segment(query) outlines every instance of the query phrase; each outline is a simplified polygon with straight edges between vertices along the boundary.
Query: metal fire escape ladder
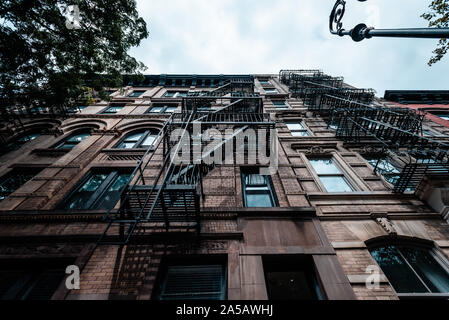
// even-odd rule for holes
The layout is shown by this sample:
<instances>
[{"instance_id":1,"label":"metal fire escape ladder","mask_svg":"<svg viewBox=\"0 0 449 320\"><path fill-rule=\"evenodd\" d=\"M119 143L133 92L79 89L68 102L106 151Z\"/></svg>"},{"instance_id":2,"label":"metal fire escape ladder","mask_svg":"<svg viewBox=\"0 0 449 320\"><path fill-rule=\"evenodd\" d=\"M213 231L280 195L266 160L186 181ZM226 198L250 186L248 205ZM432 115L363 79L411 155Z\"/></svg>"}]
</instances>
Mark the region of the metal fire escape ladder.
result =
<instances>
[{"instance_id":1,"label":"metal fire escape ladder","mask_svg":"<svg viewBox=\"0 0 449 320\"><path fill-rule=\"evenodd\" d=\"M161 131L157 140L157 144L146 152L131 176L128 185L122 190L120 204L118 209L109 210L104 219L109 224L98 242L102 244L128 244L134 235L145 236L155 232L161 232L161 228L166 232L188 232L193 231L200 232L200 197L204 196L202 178L215 168L215 164L206 164L205 159L222 147L236 138L251 126L259 126L274 127L274 123L270 121L269 115L264 115L261 103L261 98L253 93L254 85L252 81L238 80L232 80L220 87L208 92L193 92L183 99L182 113L177 113L172 116ZM233 125L237 127L233 134L224 138L218 145L204 153L195 156L192 151L188 158L176 162L178 154L182 147L189 143L190 150L197 144L202 144L201 140L189 139L195 125L201 125L201 136L205 129ZM221 100L227 104L215 110L204 111L198 110L198 106L202 106L206 103L214 104L216 100ZM161 156L162 162L157 175L151 177L149 165L154 165L158 161L156 155ZM176 128L180 129L180 139L177 144L170 140L171 134Z\"/></svg>"},{"instance_id":2,"label":"metal fire escape ladder","mask_svg":"<svg viewBox=\"0 0 449 320\"><path fill-rule=\"evenodd\" d=\"M397 161L401 159L400 176L396 181L394 191L400 193L416 189L425 175L449 175L449 146L421 135L422 131L422 125L425 115L405 108L392 108L374 103L374 91L369 89L339 88L339 79L335 78L333 85L332 78L321 73L312 73L293 70L280 73L280 78L283 83L289 86L292 93L303 100L310 110L327 117L329 126L336 130L336 136L347 142L355 142L359 143L365 140L373 139L382 145L382 153L388 154ZM404 149L408 154L408 162L404 158ZM377 171L379 162L374 170Z\"/></svg>"}]
</instances>

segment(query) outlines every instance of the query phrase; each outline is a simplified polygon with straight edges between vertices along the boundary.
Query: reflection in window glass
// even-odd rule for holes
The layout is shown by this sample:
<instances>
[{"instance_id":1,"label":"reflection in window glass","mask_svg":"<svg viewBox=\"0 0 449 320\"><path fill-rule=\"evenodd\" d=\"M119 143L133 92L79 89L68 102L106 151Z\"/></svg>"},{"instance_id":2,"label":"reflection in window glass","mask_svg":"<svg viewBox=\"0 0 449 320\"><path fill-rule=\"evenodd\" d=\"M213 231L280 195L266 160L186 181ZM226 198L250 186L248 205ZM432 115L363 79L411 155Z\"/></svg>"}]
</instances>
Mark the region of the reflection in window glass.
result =
<instances>
[{"instance_id":1,"label":"reflection in window glass","mask_svg":"<svg viewBox=\"0 0 449 320\"><path fill-rule=\"evenodd\" d=\"M309 131L305 128L303 124L299 122L287 122L286 125L290 131L293 136L302 137L310 136Z\"/></svg>"},{"instance_id":2,"label":"reflection in window glass","mask_svg":"<svg viewBox=\"0 0 449 320\"><path fill-rule=\"evenodd\" d=\"M377 172L383 176L388 182L394 185L395 185L400 177L400 171L388 160L384 158L378 159L380 158L366 158L367 162L375 169L377 164Z\"/></svg>"},{"instance_id":3,"label":"reflection in window glass","mask_svg":"<svg viewBox=\"0 0 449 320\"><path fill-rule=\"evenodd\" d=\"M103 209L105 210L113 208L119 200L122 190L126 185L130 177L130 173L120 173L116 171L108 173L95 173L90 176L87 181L76 190L65 203L64 208L72 210Z\"/></svg>"},{"instance_id":4,"label":"reflection in window glass","mask_svg":"<svg viewBox=\"0 0 449 320\"><path fill-rule=\"evenodd\" d=\"M90 133L81 133L70 136L69 138L68 138L56 148L60 149L72 149L77 145L89 137L90 137Z\"/></svg>"},{"instance_id":5,"label":"reflection in window glass","mask_svg":"<svg viewBox=\"0 0 449 320\"><path fill-rule=\"evenodd\" d=\"M127 96L129 97L139 97L145 93L145 91L133 91L132 93Z\"/></svg>"},{"instance_id":6,"label":"reflection in window glass","mask_svg":"<svg viewBox=\"0 0 449 320\"><path fill-rule=\"evenodd\" d=\"M289 109L289 105L284 101L272 101L275 108L281 110L285 109Z\"/></svg>"},{"instance_id":7,"label":"reflection in window glass","mask_svg":"<svg viewBox=\"0 0 449 320\"><path fill-rule=\"evenodd\" d=\"M325 158L323 159L308 159L317 174L321 182L324 186L327 192L335 193L340 192L350 192L355 191L348 182L345 177L341 170L336 166L332 158Z\"/></svg>"},{"instance_id":8,"label":"reflection in window glass","mask_svg":"<svg viewBox=\"0 0 449 320\"><path fill-rule=\"evenodd\" d=\"M153 104L153 107L149 109L148 113L173 113L178 109L178 105L176 104Z\"/></svg>"},{"instance_id":9,"label":"reflection in window glass","mask_svg":"<svg viewBox=\"0 0 449 320\"><path fill-rule=\"evenodd\" d=\"M115 114L121 111L124 107L125 106L111 106L109 107L101 113L104 114Z\"/></svg>"},{"instance_id":10,"label":"reflection in window glass","mask_svg":"<svg viewBox=\"0 0 449 320\"><path fill-rule=\"evenodd\" d=\"M142 148L146 148L151 147L154 143L158 135L153 131L149 130L145 130L147 131L142 131L131 133L125 136L122 140L116 147L118 149L125 149Z\"/></svg>"},{"instance_id":11,"label":"reflection in window glass","mask_svg":"<svg viewBox=\"0 0 449 320\"><path fill-rule=\"evenodd\" d=\"M34 134L28 134L19 138L12 142L11 142L4 147L0 152L0 154L3 154L7 152L20 149L25 143L29 142L34 140L42 134L36 133L32 133Z\"/></svg>"},{"instance_id":12,"label":"reflection in window glass","mask_svg":"<svg viewBox=\"0 0 449 320\"><path fill-rule=\"evenodd\" d=\"M38 174L40 170L34 170L30 171L21 169L20 171L16 170L0 178L0 201L4 200L11 194L17 190L23 185L33 178L34 176Z\"/></svg>"},{"instance_id":13,"label":"reflection in window glass","mask_svg":"<svg viewBox=\"0 0 449 320\"><path fill-rule=\"evenodd\" d=\"M274 193L272 189L271 180L269 176L261 176L261 175L248 172L242 172L245 206L248 207L276 207L277 205Z\"/></svg>"},{"instance_id":14,"label":"reflection in window glass","mask_svg":"<svg viewBox=\"0 0 449 320\"><path fill-rule=\"evenodd\" d=\"M394 288L399 293L449 293L449 274L434 257L428 249L403 246L386 246L370 251L373 257L381 268Z\"/></svg>"},{"instance_id":15,"label":"reflection in window glass","mask_svg":"<svg viewBox=\"0 0 449 320\"><path fill-rule=\"evenodd\" d=\"M112 185L108 188L106 192L102 197L101 201L96 206L97 209L108 209L114 207L120 198L120 194L123 188L127 183L131 175L129 174L120 174Z\"/></svg>"}]
</instances>

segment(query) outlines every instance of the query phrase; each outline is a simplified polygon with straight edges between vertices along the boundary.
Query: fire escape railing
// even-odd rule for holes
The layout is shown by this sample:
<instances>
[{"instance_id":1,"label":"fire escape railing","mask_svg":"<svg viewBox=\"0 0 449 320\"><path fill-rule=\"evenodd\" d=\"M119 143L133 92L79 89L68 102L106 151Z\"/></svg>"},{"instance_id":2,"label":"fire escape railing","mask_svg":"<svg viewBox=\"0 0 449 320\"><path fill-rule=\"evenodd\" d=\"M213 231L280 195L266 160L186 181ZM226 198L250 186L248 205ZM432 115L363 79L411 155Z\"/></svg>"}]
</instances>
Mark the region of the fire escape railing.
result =
<instances>
[{"instance_id":1,"label":"fire escape railing","mask_svg":"<svg viewBox=\"0 0 449 320\"><path fill-rule=\"evenodd\" d=\"M374 90L368 89L360 89L345 87L342 78L333 78L320 72L303 71L281 71L281 81L290 88L292 95L302 99L309 110L321 115L327 120L329 127L336 131L336 137L346 142L363 143L361 142L375 141L382 146L377 155L379 159L374 169L374 173L383 173L380 167L381 157L387 157L398 166L399 176L393 183L395 192L400 193L417 189L425 175L449 175L449 145L445 144L422 135L422 126L425 116L423 112L398 107L394 108L385 106L374 101Z\"/></svg>"},{"instance_id":2,"label":"fire escape railing","mask_svg":"<svg viewBox=\"0 0 449 320\"><path fill-rule=\"evenodd\" d=\"M269 114L263 114L262 98L254 92L254 82L243 79L232 80L212 91L189 92L187 97L183 98L181 113L175 113L163 127L154 145L148 150L136 167L127 184L121 192L120 202L119 206L108 211L104 218L107 223L107 227L100 239L98 244L127 244L137 235L144 236L154 231L199 233L201 229L200 210L201 198L204 198L203 179L217 164L205 160L220 148L237 139L249 128L258 128L275 129ZM230 128L235 129L231 135L223 134L214 148L202 151L209 141L202 136L209 128L221 132ZM185 147L189 148L188 160L177 156ZM161 163L156 173L154 168L157 163ZM175 132L178 139L171 139ZM238 151L234 144L232 152ZM153 171L153 176L149 177L149 171Z\"/></svg>"}]
</instances>

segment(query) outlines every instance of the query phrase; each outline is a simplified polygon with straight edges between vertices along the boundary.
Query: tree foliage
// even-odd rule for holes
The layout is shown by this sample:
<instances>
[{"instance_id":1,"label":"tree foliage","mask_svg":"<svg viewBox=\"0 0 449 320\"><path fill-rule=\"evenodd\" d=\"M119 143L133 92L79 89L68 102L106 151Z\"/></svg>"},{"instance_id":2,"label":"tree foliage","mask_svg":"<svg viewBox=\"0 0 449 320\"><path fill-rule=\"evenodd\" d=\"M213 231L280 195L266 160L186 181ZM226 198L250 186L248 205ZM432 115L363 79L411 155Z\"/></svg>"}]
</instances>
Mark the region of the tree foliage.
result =
<instances>
[{"instance_id":1,"label":"tree foliage","mask_svg":"<svg viewBox=\"0 0 449 320\"><path fill-rule=\"evenodd\" d=\"M431 11L422 15L423 18L429 21L429 27L440 28L449 28L449 0L433 0L429 7ZM446 39L440 39L439 43L436 49L433 51L434 55L429 61L429 67L441 60L447 52L449 48L449 41L446 37Z\"/></svg>"},{"instance_id":2,"label":"tree foliage","mask_svg":"<svg viewBox=\"0 0 449 320\"><path fill-rule=\"evenodd\" d=\"M146 23L138 14L134 0L0 0L0 92L1 106L19 105L34 107L64 108L86 93L86 86L91 88L103 98L107 96L102 88L120 86L123 74L137 74L146 69L144 65L128 54L129 49L138 45L148 34Z\"/></svg>"}]
</instances>

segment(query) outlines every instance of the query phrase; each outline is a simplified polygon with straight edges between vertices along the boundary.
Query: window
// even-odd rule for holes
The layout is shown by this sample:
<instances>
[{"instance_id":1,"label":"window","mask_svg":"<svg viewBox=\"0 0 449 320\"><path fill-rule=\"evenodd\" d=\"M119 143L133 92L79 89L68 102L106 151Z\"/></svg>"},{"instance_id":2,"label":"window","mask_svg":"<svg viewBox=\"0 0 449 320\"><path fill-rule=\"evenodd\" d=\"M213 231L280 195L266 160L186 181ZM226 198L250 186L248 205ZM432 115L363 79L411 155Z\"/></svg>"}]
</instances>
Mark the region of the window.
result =
<instances>
[{"instance_id":1,"label":"window","mask_svg":"<svg viewBox=\"0 0 449 320\"><path fill-rule=\"evenodd\" d=\"M273 88L264 88L265 93L268 94L277 94L279 93L277 89Z\"/></svg>"},{"instance_id":2,"label":"window","mask_svg":"<svg viewBox=\"0 0 449 320\"><path fill-rule=\"evenodd\" d=\"M86 106L75 106L70 108L69 107L68 112L73 114L74 113L80 112L88 107Z\"/></svg>"},{"instance_id":3,"label":"window","mask_svg":"<svg viewBox=\"0 0 449 320\"><path fill-rule=\"evenodd\" d=\"M388 160L384 158L378 159L380 158L365 158L369 164L374 167L375 169L377 164L377 172L378 172L390 183L394 185L395 185L398 180L400 177L400 171Z\"/></svg>"},{"instance_id":4,"label":"window","mask_svg":"<svg viewBox=\"0 0 449 320\"><path fill-rule=\"evenodd\" d=\"M271 82L267 79L259 79L259 81L262 86L266 86L271 85Z\"/></svg>"},{"instance_id":5,"label":"window","mask_svg":"<svg viewBox=\"0 0 449 320\"><path fill-rule=\"evenodd\" d=\"M16 169L0 178L0 201L4 200L11 194L17 190L41 171L41 169L25 169Z\"/></svg>"},{"instance_id":6,"label":"window","mask_svg":"<svg viewBox=\"0 0 449 320\"><path fill-rule=\"evenodd\" d=\"M176 98L187 97L187 91L167 91L164 95L164 97L169 98Z\"/></svg>"},{"instance_id":7,"label":"window","mask_svg":"<svg viewBox=\"0 0 449 320\"><path fill-rule=\"evenodd\" d=\"M128 97L137 98L141 96L146 92L144 91L133 91L132 93L128 95Z\"/></svg>"},{"instance_id":8,"label":"window","mask_svg":"<svg viewBox=\"0 0 449 320\"><path fill-rule=\"evenodd\" d=\"M59 149L72 149L77 145L89 137L90 137L90 133L80 133L76 134L72 134L55 148Z\"/></svg>"},{"instance_id":9,"label":"window","mask_svg":"<svg viewBox=\"0 0 449 320\"><path fill-rule=\"evenodd\" d=\"M201 264L190 262L186 262L170 263L161 265L161 273L157 293L155 297L158 300L225 300L226 296L227 280L225 263L214 261L217 259L207 259Z\"/></svg>"},{"instance_id":10,"label":"window","mask_svg":"<svg viewBox=\"0 0 449 320\"><path fill-rule=\"evenodd\" d=\"M268 300L323 300L323 296L315 273L312 259L303 257L299 258L273 256L273 257L263 257L263 264L267 288Z\"/></svg>"},{"instance_id":11,"label":"window","mask_svg":"<svg viewBox=\"0 0 449 320\"><path fill-rule=\"evenodd\" d=\"M122 140L115 148L118 149L129 149L144 148L148 148L152 146L157 138L158 134L153 130L141 130L143 131L138 131L127 134Z\"/></svg>"},{"instance_id":12,"label":"window","mask_svg":"<svg viewBox=\"0 0 449 320\"><path fill-rule=\"evenodd\" d=\"M432 250L424 247L415 247L404 245L389 245L372 250L371 254L387 277L393 287L398 294L422 294L449 293L449 274L447 269L443 266L441 261Z\"/></svg>"},{"instance_id":13,"label":"window","mask_svg":"<svg viewBox=\"0 0 449 320\"><path fill-rule=\"evenodd\" d=\"M80 186L73 191L67 200L63 203L62 208L69 210L86 210L90 209L95 210L104 210L111 209L116 205L120 198L121 192L128 182L131 175L127 172L112 171L93 171L86 176L83 180Z\"/></svg>"},{"instance_id":14,"label":"window","mask_svg":"<svg viewBox=\"0 0 449 320\"><path fill-rule=\"evenodd\" d=\"M19 149L26 143L34 140L42 134L39 133L30 133L17 139L14 141L9 143L5 148L7 152L10 151L17 150Z\"/></svg>"},{"instance_id":15,"label":"window","mask_svg":"<svg viewBox=\"0 0 449 320\"><path fill-rule=\"evenodd\" d=\"M331 193L336 192L350 192L354 191L353 189L347 181L344 175L340 169L335 165L333 158L323 158L321 159L309 159L309 161L313 167L326 191Z\"/></svg>"},{"instance_id":16,"label":"window","mask_svg":"<svg viewBox=\"0 0 449 320\"><path fill-rule=\"evenodd\" d=\"M103 114L115 114L121 111L124 107L123 105L118 105L116 106L111 106L106 109L101 113Z\"/></svg>"},{"instance_id":17,"label":"window","mask_svg":"<svg viewBox=\"0 0 449 320\"><path fill-rule=\"evenodd\" d=\"M242 179L244 202L245 207L249 208L260 207L276 207L277 203L270 177L257 174L255 170L242 170Z\"/></svg>"},{"instance_id":18,"label":"window","mask_svg":"<svg viewBox=\"0 0 449 320\"><path fill-rule=\"evenodd\" d=\"M0 300L50 300L65 277L65 270L67 266L74 264L71 259L60 260L35 263L31 259L25 262L3 261L0 267Z\"/></svg>"},{"instance_id":19,"label":"window","mask_svg":"<svg viewBox=\"0 0 449 320\"><path fill-rule=\"evenodd\" d=\"M173 113L178 109L178 105L176 104L153 104L153 106L149 109L148 113Z\"/></svg>"},{"instance_id":20,"label":"window","mask_svg":"<svg viewBox=\"0 0 449 320\"><path fill-rule=\"evenodd\" d=\"M287 101L275 100L277 101L272 101L273 104L276 109L283 110L290 109L290 106L285 102Z\"/></svg>"},{"instance_id":21,"label":"window","mask_svg":"<svg viewBox=\"0 0 449 320\"><path fill-rule=\"evenodd\" d=\"M303 124L299 122L287 122L286 125L290 131L293 136L298 137L305 137L310 136L310 135L309 131L305 128Z\"/></svg>"}]
</instances>

